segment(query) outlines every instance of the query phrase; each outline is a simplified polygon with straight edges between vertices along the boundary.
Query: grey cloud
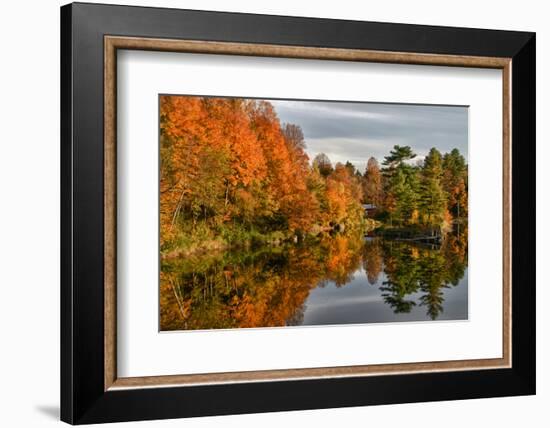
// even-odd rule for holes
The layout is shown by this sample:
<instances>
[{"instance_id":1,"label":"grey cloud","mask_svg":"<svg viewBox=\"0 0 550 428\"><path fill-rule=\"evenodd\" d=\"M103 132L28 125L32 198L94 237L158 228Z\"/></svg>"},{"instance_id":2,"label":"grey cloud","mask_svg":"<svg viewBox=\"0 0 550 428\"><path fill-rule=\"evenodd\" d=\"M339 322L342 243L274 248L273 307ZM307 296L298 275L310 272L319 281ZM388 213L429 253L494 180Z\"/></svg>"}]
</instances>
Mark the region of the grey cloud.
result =
<instances>
[{"instance_id":1,"label":"grey cloud","mask_svg":"<svg viewBox=\"0 0 550 428\"><path fill-rule=\"evenodd\" d=\"M282 123L293 123L301 126L304 132L308 153L311 157L321 152L326 153L334 162L349 160L363 170L369 157L374 155L380 162L395 144L410 145L420 158L426 155L431 147L435 147L442 152L447 152L457 147L466 158L468 154L468 108L463 106L435 106L404 104L392 104L273 100L272 102Z\"/></svg>"}]
</instances>

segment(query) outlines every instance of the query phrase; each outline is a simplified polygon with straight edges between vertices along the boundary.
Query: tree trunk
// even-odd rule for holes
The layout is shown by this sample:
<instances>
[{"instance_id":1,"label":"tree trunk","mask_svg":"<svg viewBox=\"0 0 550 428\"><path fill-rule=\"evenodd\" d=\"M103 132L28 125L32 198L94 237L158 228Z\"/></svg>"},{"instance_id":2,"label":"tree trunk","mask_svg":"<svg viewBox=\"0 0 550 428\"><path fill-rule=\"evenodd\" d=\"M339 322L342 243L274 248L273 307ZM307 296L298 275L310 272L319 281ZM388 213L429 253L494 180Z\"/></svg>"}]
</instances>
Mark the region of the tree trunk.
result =
<instances>
[{"instance_id":1,"label":"tree trunk","mask_svg":"<svg viewBox=\"0 0 550 428\"><path fill-rule=\"evenodd\" d=\"M225 203L224 207L226 208L228 204L229 188L229 183L226 184L225 199Z\"/></svg>"},{"instance_id":2,"label":"tree trunk","mask_svg":"<svg viewBox=\"0 0 550 428\"><path fill-rule=\"evenodd\" d=\"M172 217L171 225L169 231L171 232L172 230L182 205L185 189L182 189L177 205Z\"/></svg>"}]
</instances>

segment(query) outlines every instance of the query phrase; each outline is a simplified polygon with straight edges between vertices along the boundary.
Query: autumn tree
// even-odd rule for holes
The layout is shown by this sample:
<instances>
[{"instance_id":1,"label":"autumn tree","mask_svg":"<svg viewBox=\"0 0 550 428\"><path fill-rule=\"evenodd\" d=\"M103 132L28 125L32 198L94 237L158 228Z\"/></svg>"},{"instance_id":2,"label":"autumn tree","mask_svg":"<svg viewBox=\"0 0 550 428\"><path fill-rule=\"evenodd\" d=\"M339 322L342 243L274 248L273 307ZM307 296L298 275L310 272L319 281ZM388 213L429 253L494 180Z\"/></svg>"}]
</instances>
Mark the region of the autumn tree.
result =
<instances>
[{"instance_id":1,"label":"autumn tree","mask_svg":"<svg viewBox=\"0 0 550 428\"><path fill-rule=\"evenodd\" d=\"M327 181L320 173L317 168L313 168L308 175L307 180L307 187L309 191L314 197L317 205L318 213L318 223L327 223L329 220L328 211L329 213L329 203L327 195Z\"/></svg>"},{"instance_id":2,"label":"autumn tree","mask_svg":"<svg viewBox=\"0 0 550 428\"><path fill-rule=\"evenodd\" d=\"M333 169L332 163L327 155L323 153L318 153L315 157L313 161L313 167L317 169L322 176L326 178L332 173Z\"/></svg>"},{"instance_id":3,"label":"autumn tree","mask_svg":"<svg viewBox=\"0 0 550 428\"><path fill-rule=\"evenodd\" d=\"M306 147L303 131L299 125L289 123L285 123L282 127L282 132L286 142L290 149L294 149L304 151Z\"/></svg>"},{"instance_id":4,"label":"autumn tree","mask_svg":"<svg viewBox=\"0 0 550 428\"><path fill-rule=\"evenodd\" d=\"M185 202L191 191L190 186L199 164L199 153L201 149L200 138L203 130L200 124L205 118L205 113L202 107L201 99L197 98L169 97L161 96L160 101L160 138L161 144L160 153L161 159L160 192L161 196L160 203L161 243L172 236L179 215Z\"/></svg>"},{"instance_id":5,"label":"autumn tree","mask_svg":"<svg viewBox=\"0 0 550 428\"><path fill-rule=\"evenodd\" d=\"M383 196L383 188L382 177L378 162L374 157L370 157L367 164L363 177L363 199L365 202L373 204L378 207L381 204Z\"/></svg>"},{"instance_id":6,"label":"autumn tree","mask_svg":"<svg viewBox=\"0 0 550 428\"><path fill-rule=\"evenodd\" d=\"M350 170L340 163L337 163L333 171L327 179L327 194L329 214L332 222L337 223L343 223L352 228L362 221L363 217L362 210L360 203L362 192L360 181L356 176L350 174Z\"/></svg>"},{"instance_id":7,"label":"autumn tree","mask_svg":"<svg viewBox=\"0 0 550 428\"><path fill-rule=\"evenodd\" d=\"M226 181L225 177L229 174L229 165L226 153L219 151L207 146L202 149L198 155L198 161L201 166L189 179L189 191L193 196L189 201L189 206L194 222L200 217L205 221L210 217L214 216L218 213L223 211L224 203L224 195L226 187Z\"/></svg>"},{"instance_id":8,"label":"autumn tree","mask_svg":"<svg viewBox=\"0 0 550 428\"><path fill-rule=\"evenodd\" d=\"M291 179L294 184L294 189L287 212L289 217L289 224L292 229L297 230L301 233L310 229L313 223L318 219L320 207L319 202L308 186L310 185L309 175L312 173L309 164L309 158L305 151L306 145L303 132L300 126L286 123L282 128L282 132L289 154L292 167L291 170Z\"/></svg>"}]
</instances>

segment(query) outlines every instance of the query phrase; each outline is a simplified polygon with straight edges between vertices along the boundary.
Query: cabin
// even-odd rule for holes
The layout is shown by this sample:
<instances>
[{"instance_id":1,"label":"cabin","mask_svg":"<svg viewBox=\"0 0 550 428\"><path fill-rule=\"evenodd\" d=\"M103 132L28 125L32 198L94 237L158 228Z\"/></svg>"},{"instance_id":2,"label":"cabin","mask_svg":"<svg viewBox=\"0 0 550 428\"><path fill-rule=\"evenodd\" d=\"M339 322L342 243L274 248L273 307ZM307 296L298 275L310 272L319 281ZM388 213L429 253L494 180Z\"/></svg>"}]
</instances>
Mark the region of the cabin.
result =
<instances>
[{"instance_id":1,"label":"cabin","mask_svg":"<svg viewBox=\"0 0 550 428\"><path fill-rule=\"evenodd\" d=\"M366 217L371 218L375 216L377 211L377 207L373 204L362 204L363 209Z\"/></svg>"}]
</instances>

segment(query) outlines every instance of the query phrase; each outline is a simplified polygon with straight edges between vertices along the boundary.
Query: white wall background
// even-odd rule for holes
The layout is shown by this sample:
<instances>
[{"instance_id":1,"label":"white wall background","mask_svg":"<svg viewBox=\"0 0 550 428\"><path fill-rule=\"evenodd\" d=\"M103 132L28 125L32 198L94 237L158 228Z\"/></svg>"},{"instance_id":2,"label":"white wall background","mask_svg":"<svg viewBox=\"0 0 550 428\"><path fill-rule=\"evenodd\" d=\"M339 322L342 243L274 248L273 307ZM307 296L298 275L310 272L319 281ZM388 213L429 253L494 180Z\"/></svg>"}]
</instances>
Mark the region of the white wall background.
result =
<instances>
[{"instance_id":1,"label":"white wall background","mask_svg":"<svg viewBox=\"0 0 550 428\"><path fill-rule=\"evenodd\" d=\"M2 427L40 427L58 425L59 388L59 6L64 3L57 0L28 0L23 2L5 2L1 7L0 24L3 56L0 71L0 266L0 419ZM456 427L492 425L501 427L547 426L549 418L545 408L550 402L550 369L548 365L550 346L550 315L542 305L550 294L547 287L550 277L542 268L550 256L545 240L550 238L548 222L543 216L549 209L550 168L544 164L550 157L548 117L550 113L549 61L550 43L549 14L543 1L471 0L449 3L434 0L367 2L354 0L314 1L279 0L271 2L236 0L167 0L121 1L128 4L289 15L533 31L537 31L537 158L538 275L538 316L538 396L532 397L508 398L341 409L145 422L140 426L179 427L225 427L336 426L357 427L361 426ZM124 426L139 426L135 423Z\"/></svg>"}]
</instances>

